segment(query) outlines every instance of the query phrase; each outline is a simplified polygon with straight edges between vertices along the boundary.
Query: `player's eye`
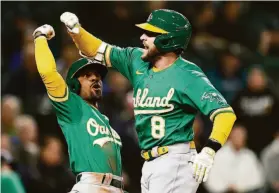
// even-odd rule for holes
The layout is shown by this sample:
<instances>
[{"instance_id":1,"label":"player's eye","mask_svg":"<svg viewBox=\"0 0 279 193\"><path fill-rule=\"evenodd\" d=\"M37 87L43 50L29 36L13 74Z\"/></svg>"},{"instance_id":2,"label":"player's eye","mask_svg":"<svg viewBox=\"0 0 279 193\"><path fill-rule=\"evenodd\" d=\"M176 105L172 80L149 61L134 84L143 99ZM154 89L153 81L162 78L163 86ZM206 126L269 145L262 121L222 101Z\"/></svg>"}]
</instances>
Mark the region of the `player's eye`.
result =
<instances>
[{"instance_id":1,"label":"player's eye","mask_svg":"<svg viewBox=\"0 0 279 193\"><path fill-rule=\"evenodd\" d=\"M91 77L92 78L88 78L88 79L90 82L94 82L95 80L95 79Z\"/></svg>"},{"instance_id":2,"label":"player's eye","mask_svg":"<svg viewBox=\"0 0 279 193\"><path fill-rule=\"evenodd\" d=\"M92 73L88 72L85 76L89 81L93 81L91 80L94 79L94 75L93 77Z\"/></svg>"},{"instance_id":3,"label":"player's eye","mask_svg":"<svg viewBox=\"0 0 279 193\"><path fill-rule=\"evenodd\" d=\"M149 37L155 37L161 34L159 33L157 33L148 31L144 31L144 34Z\"/></svg>"}]
</instances>

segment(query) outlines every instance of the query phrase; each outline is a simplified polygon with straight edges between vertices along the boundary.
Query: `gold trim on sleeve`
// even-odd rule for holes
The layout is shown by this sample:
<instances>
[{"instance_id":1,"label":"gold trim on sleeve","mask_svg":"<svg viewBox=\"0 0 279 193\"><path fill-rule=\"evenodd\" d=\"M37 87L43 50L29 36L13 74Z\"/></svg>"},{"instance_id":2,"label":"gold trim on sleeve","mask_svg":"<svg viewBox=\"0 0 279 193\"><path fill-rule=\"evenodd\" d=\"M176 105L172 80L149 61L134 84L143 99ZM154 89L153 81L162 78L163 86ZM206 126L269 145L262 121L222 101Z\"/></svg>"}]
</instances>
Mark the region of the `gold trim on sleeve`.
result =
<instances>
[{"instance_id":1,"label":"gold trim on sleeve","mask_svg":"<svg viewBox=\"0 0 279 193\"><path fill-rule=\"evenodd\" d=\"M53 101L58 102L63 102L68 100L69 96L69 91L67 86L65 90L65 95L61 97L56 97L52 96L48 93L49 98Z\"/></svg>"},{"instance_id":2,"label":"gold trim on sleeve","mask_svg":"<svg viewBox=\"0 0 279 193\"><path fill-rule=\"evenodd\" d=\"M110 54L112 47L111 45L108 45L105 52L105 62L107 67L112 67L110 59Z\"/></svg>"},{"instance_id":3,"label":"gold trim on sleeve","mask_svg":"<svg viewBox=\"0 0 279 193\"><path fill-rule=\"evenodd\" d=\"M233 109L230 107L226 107L228 108L220 108L212 112L210 116L210 120L213 121L216 115L222 112L230 112L234 113Z\"/></svg>"}]
</instances>

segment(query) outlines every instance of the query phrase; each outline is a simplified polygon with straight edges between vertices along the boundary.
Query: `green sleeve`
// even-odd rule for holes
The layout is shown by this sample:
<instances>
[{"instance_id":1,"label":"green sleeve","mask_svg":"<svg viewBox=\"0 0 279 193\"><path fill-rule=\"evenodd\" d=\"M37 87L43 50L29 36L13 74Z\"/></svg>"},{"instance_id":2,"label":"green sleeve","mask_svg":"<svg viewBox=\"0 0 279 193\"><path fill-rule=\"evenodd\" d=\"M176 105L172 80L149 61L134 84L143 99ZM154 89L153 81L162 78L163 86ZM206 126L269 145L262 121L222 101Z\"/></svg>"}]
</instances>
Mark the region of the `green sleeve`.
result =
<instances>
[{"instance_id":1,"label":"green sleeve","mask_svg":"<svg viewBox=\"0 0 279 193\"><path fill-rule=\"evenodd\" d=\"M1 184L2 184L1 188L1 192L6 193L25 193L25 191L20 179L15 173L9 173L11 174L7 174L1 175Z\"/></svg>"},{"instance_id":2,"label":"green sleeve","mask_svg":"<svg viewBox=\"0 0 279 193\"><path fill-rule=\"evenodd\" d=\"M142 51L142 50L143 49L130 47L126 48L122 48L114 46L112 46L110 50L109 57L110 62L112 67L118 71L124 76L133 84L134 78L136 75L136 71L140 69L144 63L141 59Z\"/></svg>"},{"instance_id":3,"label":"green sleeve","mask_svg":"<svg viewBox=\"0 0 279 193\"><path fill-rule=\"evenodd\" d=\"M49 97L53 106L58 120L61 121L65 122L70 123L78 122L81 118L82 112L81 107L81 103L82 99L79 96L72 92L67 88L66 95L62 98L57 98L49 95Z\"/></svg>"},{"instance_id":4,"label":"green sleeve","mask_svg":"<svg viewBox=\"0 0 279 193\"><path fill-rule=\"evenodd\" d=\"M193 103L196 109L197 109L202 113L207 116L209 116L212 121L216 115L222 112L233 112L233 110L232 109L224 98L220 93L211 83L204 73L199 71L193 70L189 70L187 74L188 78L188 84L186 87L185 92L186 94Z\"/></svg>"}]
</instances>

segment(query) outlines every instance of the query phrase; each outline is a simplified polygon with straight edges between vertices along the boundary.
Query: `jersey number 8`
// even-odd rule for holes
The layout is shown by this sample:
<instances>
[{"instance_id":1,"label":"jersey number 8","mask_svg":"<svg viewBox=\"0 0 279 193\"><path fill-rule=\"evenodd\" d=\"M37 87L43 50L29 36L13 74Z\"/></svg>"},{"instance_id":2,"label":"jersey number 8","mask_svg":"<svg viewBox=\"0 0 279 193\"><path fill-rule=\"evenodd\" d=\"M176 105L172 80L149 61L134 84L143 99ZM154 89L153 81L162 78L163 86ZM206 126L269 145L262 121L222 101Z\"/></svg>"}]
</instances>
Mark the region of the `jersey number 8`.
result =
<instances>
[{"instance_id":1,"label":"jersey number 8","mask_svg":"<svg viewBox=\"0 0 279 193\"><path fill-rule=\"evenodd\" d=\"M162 138L165 134L165 121L162 117L158 116L153 116L151 119L151 134L153 138L158 139Z\"/></svg>"}]
</instances>

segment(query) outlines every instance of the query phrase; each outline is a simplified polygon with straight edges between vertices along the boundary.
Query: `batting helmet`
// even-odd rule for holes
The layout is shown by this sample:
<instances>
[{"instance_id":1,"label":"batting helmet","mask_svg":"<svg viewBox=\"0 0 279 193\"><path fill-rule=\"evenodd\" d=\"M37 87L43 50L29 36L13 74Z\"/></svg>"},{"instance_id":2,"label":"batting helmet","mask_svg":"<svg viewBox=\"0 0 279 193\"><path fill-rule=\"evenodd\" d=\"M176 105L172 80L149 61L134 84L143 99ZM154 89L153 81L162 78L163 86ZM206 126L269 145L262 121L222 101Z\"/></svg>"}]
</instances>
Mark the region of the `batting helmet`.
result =
<instances>
[{"instance_id":1,"label":"batting helmet","mask_svg":"<svg viewBox=\"0 0 279 193\"><path fill-rule=\"evenodd\" d=\"M77 76L78 72L83 69L90 66L95 71L99 73L102 79L103 80L106 75L108 71L106 67L100 63L99 62L90 60L91 59L82 58L73 63L69 69L67 74L66 81L67 84L70 90L75 93L79 94L81 86Z\"/></svg>"},{"instance_id":2,"label":"batting helmet","mask_svg":"<svg viewBox=\"0 0 279 193\"><path fill-rule=\"evenodd\" d=\"M136 26L144 30L160 34L155 38L154 44L157 48L159 52L169 52L174 51L180 49L184 50L186 49L190 39L192 31L192 28L190 23L186 17L176 11L164 9L160 9L152 12L149 16L146 23L136 24Z\"/></svg>"}]
</instances>

